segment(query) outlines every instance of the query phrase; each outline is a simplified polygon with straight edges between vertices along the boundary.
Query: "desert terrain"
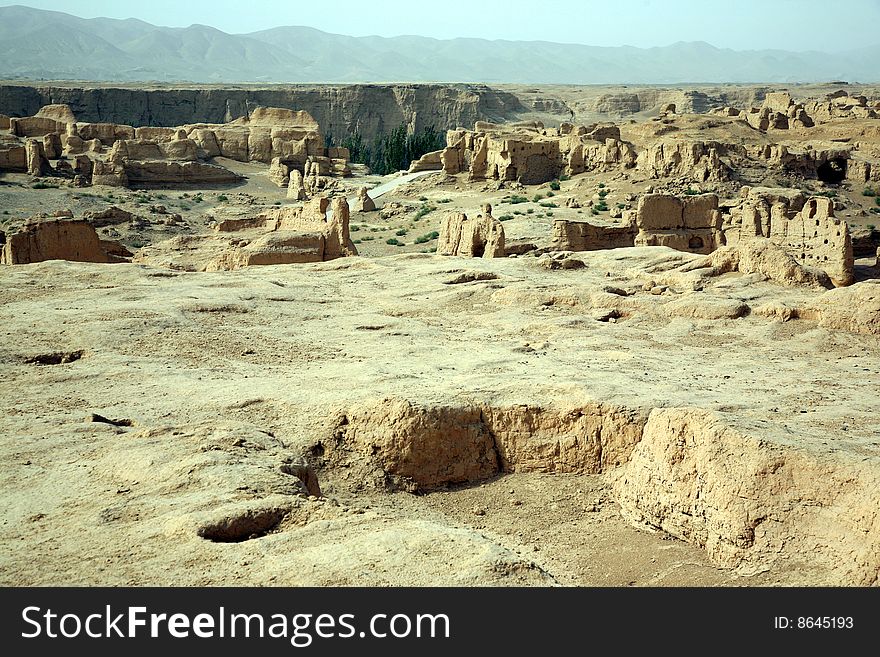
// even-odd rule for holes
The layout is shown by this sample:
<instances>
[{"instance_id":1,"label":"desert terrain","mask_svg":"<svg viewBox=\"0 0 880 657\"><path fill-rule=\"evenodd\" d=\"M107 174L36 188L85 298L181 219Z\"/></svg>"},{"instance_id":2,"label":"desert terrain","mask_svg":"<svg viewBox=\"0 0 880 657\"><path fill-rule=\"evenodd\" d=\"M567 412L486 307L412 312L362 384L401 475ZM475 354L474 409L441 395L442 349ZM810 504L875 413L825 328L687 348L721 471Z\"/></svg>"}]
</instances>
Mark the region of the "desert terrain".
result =
<instances>
[{"instance_id":1,"label":"desert terrain","mask_svg":"<svg viewBox=\"0 0 880 657\"><path fill-rule=\"evenodd\" d=\"M880 371L880 88L867 85L697 85L686 87L391 85L274 88L169 85L33 84L0 84L0 353L2 544L0 580L4 585L876 586L880 581L880 434L876 398ZM370 170L342 140L356 132L372 144L399 123L412 135L436 127L444 143L385 176Z\"/></svg>"}]
</instances>

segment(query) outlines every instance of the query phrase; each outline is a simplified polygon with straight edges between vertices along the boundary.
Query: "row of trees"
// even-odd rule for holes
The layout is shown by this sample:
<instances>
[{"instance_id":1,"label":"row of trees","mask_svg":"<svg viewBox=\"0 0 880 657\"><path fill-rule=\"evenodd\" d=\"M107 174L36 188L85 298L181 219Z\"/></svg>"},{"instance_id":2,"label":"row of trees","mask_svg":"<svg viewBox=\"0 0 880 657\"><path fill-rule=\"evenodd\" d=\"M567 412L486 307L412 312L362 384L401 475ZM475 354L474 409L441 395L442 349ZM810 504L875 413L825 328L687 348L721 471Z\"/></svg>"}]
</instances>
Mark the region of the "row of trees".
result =
<instances>
[{"instance_id":1,"label":"row of trees","mask_svg":"<svg viewBox=\"0 0 880 657\"><path fill-rule=\"evenodd\" d=\"M347 137L338 145L349 149L352 162L366 164L373 174L384 175L404 169L408 169L412 160L416 160L428 152L439 150L445 146L445 135L438 133L433 126L425 128L420 133L408 134L406 124L401 124L389 133L377 135L371 143L367 143L358 131ZM328 135L326 139L328 146L334 145L332 135Z\"/></svg>"}]
</instances>

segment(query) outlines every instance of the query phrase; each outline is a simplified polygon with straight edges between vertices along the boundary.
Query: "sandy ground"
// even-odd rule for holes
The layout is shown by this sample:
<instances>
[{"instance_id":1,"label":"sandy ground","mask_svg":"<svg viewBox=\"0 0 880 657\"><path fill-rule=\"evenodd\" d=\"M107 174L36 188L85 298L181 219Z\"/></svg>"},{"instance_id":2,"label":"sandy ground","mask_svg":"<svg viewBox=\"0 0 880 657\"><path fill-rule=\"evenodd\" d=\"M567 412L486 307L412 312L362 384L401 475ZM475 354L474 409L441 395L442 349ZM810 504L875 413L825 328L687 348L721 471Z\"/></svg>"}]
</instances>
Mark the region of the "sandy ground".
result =
<instances>
[{"instance_id":1,"label":"sandy ground","mask_svg":"<svg viewBox=\"0 0 880 657\"><path fill-rule=\"evenodd\" d=\"M344 463L330 460L317 470L326 500L307 498L281 466L329 439L327 419L356 404L380 407L390 397L430 406L479 402L504 407L525 403L551 406L592 399L636 409L694 407L712 411L733 427L760 432L761 441L808 451L832 463L838 454L880 459L875 406L880 360L876 337L830 332L805 319L783 323L763 317L697 319L683 300L718 309L732 300L757 307L769 300L803 303L814 293L731 276L719 279L710 292L655 295L641 291L641 281L695 256L654 248L588 253L581 271L547 271L533 258L464 261L420 253L380 259L349 258L316 265L265 267L211 274L181 273L144 266L53 262L2 269L0 396L6 411L2 446L2 555L0 577L5 584L605 584L609 585L827 583L830 575L819 566L793 569L783 556L758 570L718 568L703 551L659 533L642 533L620 517L608 489L613 470L597 476L516 471L480 484L414 495L375 483L384 477L366 449ZM219 544L199 534L235 519L261 517L265 509L286 515L263 536L258 521L251 540ZM622 322L597 321L595 311L612 297L601 290L610 283L631 288L630 311ZM468 272L484 272L489 280L469 281ZM94 412L117 423L91 421Z\"/></svg>"}]
</instances>

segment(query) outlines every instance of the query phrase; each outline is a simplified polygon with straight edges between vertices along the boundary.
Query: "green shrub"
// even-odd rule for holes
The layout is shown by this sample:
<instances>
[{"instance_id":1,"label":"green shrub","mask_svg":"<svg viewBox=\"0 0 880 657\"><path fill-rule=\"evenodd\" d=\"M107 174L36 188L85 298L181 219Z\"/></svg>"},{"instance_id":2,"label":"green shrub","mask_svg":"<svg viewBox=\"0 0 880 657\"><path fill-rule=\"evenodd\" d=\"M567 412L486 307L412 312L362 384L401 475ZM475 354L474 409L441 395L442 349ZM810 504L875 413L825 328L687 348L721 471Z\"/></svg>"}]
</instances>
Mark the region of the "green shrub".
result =
<instances>
[{"instance_id":1,"label":"green shrub","mask_svg":"<svg viewBox=\"0 0 880 657\"><path fill-rule=\"evenodd\" d=\"M878 195L876 190L873 189L869 187L866 187L863 191L863 196L870 197L874 197Z\"/></svg>"},{"instance_id":2,"label":"green shrub","mask_svg":"<svg viewBox=\"0 0 880 657\"><path fill-rule=\"evenodd\" d=\"M436 201L439 203L443 203L443 204L452 202L452 199L446 198Z\"/></svg>"},{"instance_id":3,"label":"green shrub","mask_svg":"<svg viewBox=\"0 0 880 657\"><path fill-rule=\"evenodd\" d=\"M424 204L418 211L414 216L414 220L417 221L436 209L435 206Z\"/></svg>"},{"instance_id":4,"label":"green shrub","mask_svg":"<svg viewBox=\"0 0 880 657\"><path fill-rule=\"evenodd\" d=\"M626 208L626 204L622 203L618 203L616 207L621 210Z\"/></svg>"},{"instance_id":5,"label":"green shrub","mask_svg":"<svg viewBox=\"0 0 880 657\"><path fill-rule=\"evenodd\" d=\"M220 202L226 202L228 201L228 197L226 195L222 194L218 196L217 200Z\"/></svg>"},{"instance_id":6,"label":"green shrub","mask_svg":"<svg viewBox=\"0 0 880 657\"><path fill-rule=\"evenodd\" d=\"M511 204L519 204L528 202L528 198L518 195L511 195L509 202Z\"/></svg>"},{"instance_id":7,"label":"green shrub","mask_svg":"<svg viewBox=\"0 0 880 657\"><path fill-rule=\"evenodd\" d=\"M570 180L570 176L564 174L559 176L559 180L562 181L566 181Z\"/></svg>"},{"instance_id":8,"label":"green shrub","mask_svg":"<svg viewBox=\"0 0 880 657\"><path fill-rule=\"evenodd\" d=\"M534 213L534 209L532 208L528 208L526 211L527 214L532 214Z\"/></svg>"},{"instance_id":9,"label":"green shrub","mask_svg":"<svg viewBox=\"0 0 880 657\"><path fill-rule=\"evenodd\" d=\"M556 191L560 190L560 182L557 178L557 180L553 180L549 183L550 189Z\"/></svg>"},{"instance_id":10,"label":"green shrub","mask_svg":"<svg viewBox=\"0 0 880 657\"><path fill-rule=\"evenodd\" d=\"M59 187L56 185L50 184L42 182L37 182L32 185L32 189L56 189Z\"/></svg>"},{"instance_id":11,"label":"green shrub","mask_svg":"<svg viewBox=\"0 0 880 657\"><path fill-rule=\"evenodd\" d=\"M603 183L599 183L598 186L599 189L601 189L605 188L606 185Z\"/></svg>"},{"instance_id":12,"label":"green shrub","mask_svg":"<svg viewBox=\"0 0 880 657\"><path fill-rule=\"evenodd\" d=\"M354 245L355 244L359 244L362 243L362 240L358 239L353 240Z\"/></svg>"},{"instance_id":13,"label":"green shrub","mask_svg":"<svg viewBox=\"0 0 880 657\"><path fill-rule=\"evenodd\" d=\"M433 232L423 235L414 240L416 244L423 244L431 241L439 237L439 232L433 230Z\"/></svg>"},{"instance_id":14,"label":"green shrub","mask_svg":"<svg viewBox=\"0 0 880 657\"><path fill-rule=\"evenodd\" d=\"M407 230L403 229L398 229L395 234L398 236L404 236L407 234Z\"/></svg>"},{"instance_id":15,"label":"green shrub","mask_svg":"<svg viewBox=\"0 0 880 657\"><path fill-rule=\"evenodd\" d=\"M395 238L390 238L386 240L386 244L391 245L400 245L400 241Z\"/></svg>"},{"instance_id":16,"label":"green shrub","mask_svg":"<svg viewBox=\"0 0 880 657\"><path fill-rule=\"evenodd\" d=\"M605 202L604 200L597 203L594 207L594 209L600 212L608 211L609 207Z\"/></svg>"},{"instance_id":17,"label":"green shrub","mask_svg":"<svg viewBox=\"0 0 880 657\"><path fill-rule=\"evenodd\" d=\"M361 227L358 225L351 225L350 230L352 232L357 232L361 230Z\"/></svg>"},{"instance_id":18,"label":"green shrub","mask_svg":"<svg viewBox=\"0 0 880 657\"><path fill-rule=\"evenodd\" d=\"M546 208L558 208L558 205L552 202L543 202L538 204L541 205L539 206Z\"/></svg>"},{"instance_id":19,"label":"green shrub","mask_svg":"<svg viewBox=\"0 0 880 657\"><path fill-rule=\"evenodd\" d=\"M537 195L536 193L532 199L532 202L537 203L543 198L543 195L539 193Z\"/></svg>"},{"instance_id":20,"label":"green shrub","mask_svg":"<svg viewBox=\"0 0 880 657\"><path fill-rule=\"evenodd\" d=\"M701 194L701 192L690 187L689 187L683 192L687 195L697 195Z\"/></svg>"},{"instance_id":21,"label":"green shrub","mask_svg":"<svg viewBox=\"0 0 880 657\"><path fill-rule=\"evenodd\" d=\"M501 222L512 220L514 217L510 214L506 214L499 217L499 221L503 221Z\"/></svg>"}]
</instances>

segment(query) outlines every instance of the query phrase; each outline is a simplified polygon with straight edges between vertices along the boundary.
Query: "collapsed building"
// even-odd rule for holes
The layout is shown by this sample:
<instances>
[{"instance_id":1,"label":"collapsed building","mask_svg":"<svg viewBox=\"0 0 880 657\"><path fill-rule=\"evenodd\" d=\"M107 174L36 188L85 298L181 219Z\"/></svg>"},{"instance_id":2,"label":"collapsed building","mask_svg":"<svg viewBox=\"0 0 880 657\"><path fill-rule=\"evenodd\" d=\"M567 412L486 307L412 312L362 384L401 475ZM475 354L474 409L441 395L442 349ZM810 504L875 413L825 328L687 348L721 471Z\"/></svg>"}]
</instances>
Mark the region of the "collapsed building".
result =
<instances>
[{"instance_id":1,"label":"collapsed building","mask_svg":"<svg viewBox=\"0 0 880 657\"><path fill-rule=\"evenodd\" d=\"M515 180L525 184L541 184L565 174L569 176L591 171L635 167L636 154L632 144L621 141L619 128L612 124L596 124L589 126L576 126L566 123L555 129L547 129L539 122L521 123L508 126L477 122L473 131L462 129L447 131L447 147L427 154L413 163L409 171L441 170L451 175L466 172L473 179Z\"/></svg>"},{"instance_id":2,"label":"collapsed building","mask_svg":"<svg viewBox=\"0 0 880 657\"><path fill-rule=\"evenodd\" d=\"M89 221L85 219L74 219L69 217L62 218L33 217L17 232L7 237L0 231L0 264L11 265L27 264L51 260L62 260L97 263L113 263L128 262L133 254L117 241L101 239Z\"/></svg>"},{"instance_id":3,"label":"collapsed building","mask_svg":"<svg viewBox=\"0 0 880 657\"><path fill-rule=\"evenodd\" d=\"M835 217L833 200L825 197L807 198L800 190L764 188L743 188L743 202L728 208L722 208L716 195L710 194L680 197L664 194L648 194L640 197L637 209L625 212L621 225L599 225L581 221L559 220L554 222L552 243L553 249L561 251L584 251L635 246L664 246L693 253L710 254L725 246L735 246L754 240L766 240L779 248L803 267L822 272L834 286L845 286L854 282L854 262L852 242L847 223Z\"/></svg>"},{"instance_id":4,"label":"collapsed building","mask_svg":"<svg viewBox=\"0 0 880 657\"><path fill-rule=\"evenodd\" d=\"M0 170L26 172L34 176L55 175L74 178L79 185L89 184L139 187L180 184L221 185L237 182L242 177L212 160L218 157L240 162L258 162L271 165L273 181L287 187L292 171L297 171L308 180L314 193L328 186L326 178L350 175L347 148L326 148L317 122L306 112L275 108L254 108L249 115L225 124L195 124L176 127L134 127L120 124L79 122L67 105L47 105L33 117L7 118L0 125L7 133L0 136ZM51 160L59 161L53 168Z\"/></svg>"}]
</instances>

